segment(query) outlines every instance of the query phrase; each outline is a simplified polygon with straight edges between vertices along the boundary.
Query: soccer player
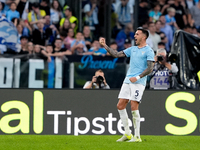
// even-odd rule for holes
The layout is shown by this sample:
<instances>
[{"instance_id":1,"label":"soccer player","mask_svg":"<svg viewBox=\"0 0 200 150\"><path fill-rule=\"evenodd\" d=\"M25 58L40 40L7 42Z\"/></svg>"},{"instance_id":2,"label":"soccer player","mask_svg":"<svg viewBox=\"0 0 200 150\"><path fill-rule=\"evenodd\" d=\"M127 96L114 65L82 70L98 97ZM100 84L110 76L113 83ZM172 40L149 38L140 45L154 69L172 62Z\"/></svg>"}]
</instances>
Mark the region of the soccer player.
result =
<instances>
[{"instance_id":1,"label":"soccer player","mask_svg":"<svg viewBox=\"0 0 200 150\"><path fill-rule=\"evenodd\" d=\"M136 31L134 38L135 38L135 42L137 46L133 46L126 49L122 51L118 52L114 50L107 46L104 38L100 38L100 42L103 47L114 57L130 57L130 67L127 73L118 97L119 99L117 106L120 117L125 130L125 134L119 139L118 138L117 142L129 141L127 142L142 142L141 138L140 137L140 119L139 106L146 84L147 75L152 72L153 67L154 63L154 53L152 49L146 43L146 38L147 40L149 34L148 31L142 28L138 28ZM133 120L134 129L135 131L133 136L129 127L128 122L128 117L126 109L128 103L130 101Z\"/></svg>"}]
</instances>

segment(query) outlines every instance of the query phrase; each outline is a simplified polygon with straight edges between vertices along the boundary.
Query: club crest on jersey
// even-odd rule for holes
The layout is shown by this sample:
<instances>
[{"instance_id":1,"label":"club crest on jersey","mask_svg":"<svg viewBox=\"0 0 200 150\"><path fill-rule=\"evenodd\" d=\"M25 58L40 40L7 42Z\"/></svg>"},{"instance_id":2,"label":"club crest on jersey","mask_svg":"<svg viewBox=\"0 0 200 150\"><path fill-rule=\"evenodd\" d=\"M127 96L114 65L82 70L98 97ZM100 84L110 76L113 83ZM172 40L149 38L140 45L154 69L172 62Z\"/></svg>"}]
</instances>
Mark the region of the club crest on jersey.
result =
<instances>
[{"instance_id":1,"label":"club crest on jersey","mask_svg":"<svg viewBox=\"0 0 200 150\"><path fill-rule=\"evenodd\" d=\"M142 56L145 52L146 51L142 51Z\"/></svg>"}]
</instances>

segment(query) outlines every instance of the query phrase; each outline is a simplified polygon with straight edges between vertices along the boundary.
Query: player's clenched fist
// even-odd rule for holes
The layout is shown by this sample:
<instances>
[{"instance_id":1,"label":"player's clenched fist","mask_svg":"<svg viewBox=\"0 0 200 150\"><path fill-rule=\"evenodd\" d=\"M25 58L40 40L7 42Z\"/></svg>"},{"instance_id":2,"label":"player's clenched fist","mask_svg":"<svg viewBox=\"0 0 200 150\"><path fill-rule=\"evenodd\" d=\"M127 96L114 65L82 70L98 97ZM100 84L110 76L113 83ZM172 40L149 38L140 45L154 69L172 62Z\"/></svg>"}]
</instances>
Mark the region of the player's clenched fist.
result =
<instances>
[{"instance_id":1,"label":"player's clenched fist","mask_svg":"<svg viewBox=\"0 0 200 150\"><path fill-rule=\"evenodd\" d=\"M105 45L105 38L101 38L100 37L99 42L101 45Z\"/></svg>"}]
</instances>

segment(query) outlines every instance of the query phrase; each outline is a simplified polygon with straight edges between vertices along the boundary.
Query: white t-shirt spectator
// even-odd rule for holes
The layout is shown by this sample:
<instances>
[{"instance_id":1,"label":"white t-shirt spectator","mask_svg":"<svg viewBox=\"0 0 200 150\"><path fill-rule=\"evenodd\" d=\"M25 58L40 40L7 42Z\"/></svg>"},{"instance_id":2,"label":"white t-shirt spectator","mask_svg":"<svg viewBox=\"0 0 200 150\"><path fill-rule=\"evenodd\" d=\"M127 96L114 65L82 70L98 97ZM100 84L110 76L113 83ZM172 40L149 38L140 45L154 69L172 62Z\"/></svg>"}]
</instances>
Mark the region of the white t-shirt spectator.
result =
<instances>
[{"instance_id":1,"label":"white t-shirt spectator","mask_svg":"<svg viewBox=\"0 0 200 150\"><path fill-rule=\"evenodd\" d=\"M59 12L51 8L50 11L50 15L52 23L58 23L59 21L59 17L60 19L59 14ZM61 17L62 19L62 16Z\"/></svg>"},{"instance_id":2,"label":"white t-shirt spectator","mask_svg":"<svg viewBox=\"0 0 200 150\"><path fill-rule=\"evenodd\" d=\"M88 21L88 25L89 25L91 30L95 30L94 25L95 25L99 24L98 17L98 8L96 7L93 11L91 16L89 16L86 14L86 19L85 17L86 21L87 23ZM86 4L84 7L84 13L90 12L89 11L91 10L92 6L90 4Z\"/></svg>"},{"instance_id":3,"label":"white t-shirt spectator","mask_svg":"<svg viewBox=\"0 0 200 150\"><path fill-rule=\"evenodd\" d=\"M130 3L126 3L128 4L124 7L123 8L120 1L116 6L115 9L115 11L118 16L118 20L120 24L125 25L128 23L131 23L132 18L133 19L131 15L133 15L133 5L132 7Z\"/></svg>"}]
</instances>

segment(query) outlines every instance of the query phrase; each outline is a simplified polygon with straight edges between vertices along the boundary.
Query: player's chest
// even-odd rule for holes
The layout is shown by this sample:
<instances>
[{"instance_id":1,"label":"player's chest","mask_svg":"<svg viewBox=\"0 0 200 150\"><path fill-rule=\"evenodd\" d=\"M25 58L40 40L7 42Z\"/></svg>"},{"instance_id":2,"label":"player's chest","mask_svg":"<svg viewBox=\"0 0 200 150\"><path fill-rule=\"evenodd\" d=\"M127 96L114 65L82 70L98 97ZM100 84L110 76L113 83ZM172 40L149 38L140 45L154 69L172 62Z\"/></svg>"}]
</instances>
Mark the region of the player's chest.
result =
<instances>
[{"instance_id":1,"label":"player's chest","mask_svg":"<svg viewBox=\"0 0 200 150\"><path fill-rule=\"evenodd\" d=\"M131 54L132 57L136 59L146 58L146 51L142 50L133 50Z\"/></svg>"}]
</instances>

